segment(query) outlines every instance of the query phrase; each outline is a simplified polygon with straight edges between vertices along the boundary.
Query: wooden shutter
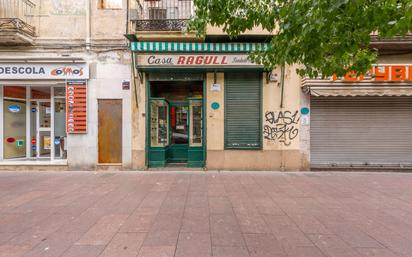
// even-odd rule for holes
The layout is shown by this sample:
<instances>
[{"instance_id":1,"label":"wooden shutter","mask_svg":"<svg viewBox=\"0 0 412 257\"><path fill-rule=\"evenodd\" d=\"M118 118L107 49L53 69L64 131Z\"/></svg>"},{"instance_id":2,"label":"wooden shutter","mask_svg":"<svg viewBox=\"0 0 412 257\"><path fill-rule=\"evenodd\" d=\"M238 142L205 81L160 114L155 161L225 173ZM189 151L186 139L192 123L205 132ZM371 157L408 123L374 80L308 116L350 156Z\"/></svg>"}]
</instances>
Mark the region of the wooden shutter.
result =
<instances>
[{"instance_id":1,"label":"wooden shutter","mask_svg":"<svg viewBox=\"0 0 412 257\"><path fill-rule=\"evenodd\" d=\"M225 73L225 149L261 149L261 73L257 72L249 73L241 72L243 73Z\"/></svg>"}]
</instances>

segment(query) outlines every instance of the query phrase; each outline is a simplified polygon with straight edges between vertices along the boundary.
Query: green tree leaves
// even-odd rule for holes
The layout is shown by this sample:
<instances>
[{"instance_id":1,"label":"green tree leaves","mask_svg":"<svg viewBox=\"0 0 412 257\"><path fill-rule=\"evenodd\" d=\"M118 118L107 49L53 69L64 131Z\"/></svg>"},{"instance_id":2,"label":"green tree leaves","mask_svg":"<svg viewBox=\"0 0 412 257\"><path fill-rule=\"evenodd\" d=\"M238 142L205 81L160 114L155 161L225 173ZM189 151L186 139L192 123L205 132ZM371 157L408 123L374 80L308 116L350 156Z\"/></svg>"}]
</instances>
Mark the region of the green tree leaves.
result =
<instances>
[{"instance_id":1,"label":"green tree leaves","mask_svg":"<svg viewBox=\"0 0 412 257\"><path fill-rule=\"evenodd\" d=\"M379 38L390 38L396 36L402 36L412 30L412 0L407 0L194 0L196 7L196 17L191 21L189 29L197 32L199 36L204 35L207 24L221 27L232 38L259 25L274 35L270 42L271 48L268 52L256 51L250 55L253 60L264 65L268 69L284 64L302 64L302 68L298 71L300 75L313 77L320 76L329 76L333 74L342 75L349 71L364 72L370 68L372 63L376 62L377 51L370 48L372 34L379 35Z\"/></svg>"}]
</instances>

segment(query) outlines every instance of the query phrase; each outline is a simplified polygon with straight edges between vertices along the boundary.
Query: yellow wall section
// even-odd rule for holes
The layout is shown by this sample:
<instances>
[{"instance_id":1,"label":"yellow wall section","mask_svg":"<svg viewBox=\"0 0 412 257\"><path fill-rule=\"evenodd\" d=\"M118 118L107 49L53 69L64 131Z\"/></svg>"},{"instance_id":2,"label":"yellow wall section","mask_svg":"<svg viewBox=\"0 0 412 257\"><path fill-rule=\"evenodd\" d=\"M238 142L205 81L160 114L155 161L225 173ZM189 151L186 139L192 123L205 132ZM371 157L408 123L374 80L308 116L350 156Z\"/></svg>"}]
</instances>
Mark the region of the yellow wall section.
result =
<instances>
[{"instance_id":1,"label":"yellow wall section","mask_svg":"<svg viewBox=\"0 0 412 257\"><path fill-rule=\"evenodd\" d=\"M263 127L263 150L295 150L300 148L299 144L300 120L300 77L295 73L296 67L294 66L286 66L285 71L284 93L283 100L283 108L281 108L281 68L275 69L272 73L277 75L278 80L275 82L271 82L267 83L266 73L263 79L263 111L262 115ZM293 136L289 136L289 132L285 133L284 143L281 138L276 137L281 137L282 132L274 132L280 129L287 131L290 130ZM289 124L297 112L297 115L293 123ZM271 118L278 119L278 122L271 122ZM272 135L270 136L264 131L271 131ZM272 138L273 140L266 139L268 137ZM283 116L285 119L279 118ZM295 135L297 131L297 137Z\"/></svg>"},{"instance_id":2,"label":"yellow wall section","mask_svg":"<svg viewBox=\"0 0 412 257\"><path fill-rule=\"evenodd\" d=\"M132 125L132 131L133 129L132 138L132 150L133 168L139 168L141 169L145 167L145 157L146 135L146 115L149 115L146 111L146 76L144 75L143 83L141 83L139 77L133 80L132 87ZM136 94L139 101L137 101L138 105L136 103Z\"/></svg>"},{"instance_id":3,"label":"yellow wall section","mask_svg":"<svg viewBox=\"0 0 412 257\"><path fill-rule=\"evenodd\" d=\"M208 73L207 76L206 86L207 88L207 97L206 95L207 103L206 109L207 127L207 150L224 150L224 73L217 73L217 79L216 83L220 84L221 88L220 92L211 91L211 87L214 82L214 73ZM215 102L220 103L220 108L217 110L212 110L211 105Z\"/></svg>"}]
</instances>

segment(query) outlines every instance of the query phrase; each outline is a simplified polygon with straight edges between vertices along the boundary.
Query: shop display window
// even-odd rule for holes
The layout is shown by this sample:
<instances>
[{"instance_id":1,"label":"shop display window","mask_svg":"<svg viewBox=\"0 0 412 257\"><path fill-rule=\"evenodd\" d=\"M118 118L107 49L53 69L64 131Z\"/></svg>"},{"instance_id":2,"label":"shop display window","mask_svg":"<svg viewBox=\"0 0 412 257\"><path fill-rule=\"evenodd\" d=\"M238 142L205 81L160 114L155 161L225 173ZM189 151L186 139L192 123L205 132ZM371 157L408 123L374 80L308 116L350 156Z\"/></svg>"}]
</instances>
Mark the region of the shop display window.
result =
<instances>
[{"instance_id":1,"label":"shop display window","mask_svg":"<svg viewBox=\"0 0 412 257\"><path fill-rule=\"evenodd\" d=\"M151 100L151 147L164 147L168 145L169 141L168 134L169 134L168 115L168 102L162 99Z\"/></svg>"},{"instance_id":2,"label":"shop display window","mask_svg":"<svg viewBox=\"0 0 412 257\"><path fill-rule=\"evenodd\" d=\"M26 102L22 100L8 99L4 99L3 102L4 117L3 118L3 139L4 159L9 159L22 158L26 157Z\"/></svg>"},{"instance_id":3,"label":"shop display window","mask_svg":"<svg viewBox=\"0 0 412 257\"><path fill-rule=\"evenodd\" d=\"M190 146L202 146L202 100L190 100Z\"/></svg>"},{"instance_id":4,"label":"shop display window","mask_svg":"<svg viewBox=\"0 0 412 257\"><path fill-rule=\"evenodd\" d=\"M35 159L42 158L51 160L56 159L67 159L67 137L65 128L66 118L65 87L37 86L3 86L3 115L2 119L3 133L3 159L7 160L18 159ZM25 94L29 91L29 95Z\"/></svg>"}]
</instances>

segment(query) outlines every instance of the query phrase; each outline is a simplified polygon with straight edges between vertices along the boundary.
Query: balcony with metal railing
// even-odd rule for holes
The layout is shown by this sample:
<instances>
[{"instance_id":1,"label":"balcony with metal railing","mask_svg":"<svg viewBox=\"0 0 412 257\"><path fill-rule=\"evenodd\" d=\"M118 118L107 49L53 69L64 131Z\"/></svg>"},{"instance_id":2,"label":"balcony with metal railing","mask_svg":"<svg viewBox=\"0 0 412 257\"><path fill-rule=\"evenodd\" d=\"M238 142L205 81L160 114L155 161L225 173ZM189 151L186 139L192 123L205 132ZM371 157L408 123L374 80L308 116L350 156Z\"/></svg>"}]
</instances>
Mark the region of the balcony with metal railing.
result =
<instances>
[{"instance_id":1,"label":"balcony with metal railing","mask_svg":"<svg viewBox=\"0 0 412 257\"><path fill-rule=\"evenodd\" d=\"M140 32L147 31L147 32L156 31L164 32L171 31L176 32L183 31L186 27L188 20L192 17L194 10L193 0L137 0L136 16L131 21L136 32Z\"/></svg>"},{"instance_id":2,"label":"balcony with metal railing","mask_svg":"<svg viewBox=\"0 0 412 257\"><path fill-rule=\"evenodd\" d=\"M35 27L32 25L33 13L36 6L32 1L28 0L0 0L0 44L7 45L32 44L35 36Z\"/></svg>"}]
</instances>

